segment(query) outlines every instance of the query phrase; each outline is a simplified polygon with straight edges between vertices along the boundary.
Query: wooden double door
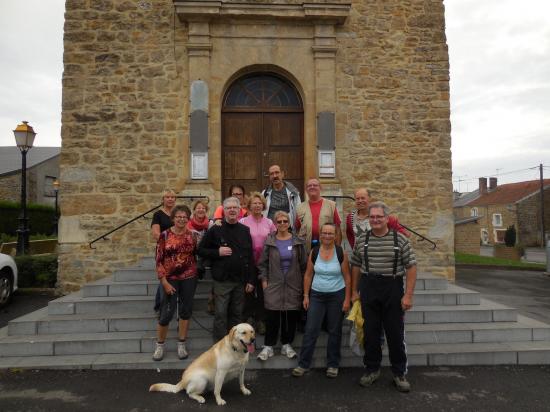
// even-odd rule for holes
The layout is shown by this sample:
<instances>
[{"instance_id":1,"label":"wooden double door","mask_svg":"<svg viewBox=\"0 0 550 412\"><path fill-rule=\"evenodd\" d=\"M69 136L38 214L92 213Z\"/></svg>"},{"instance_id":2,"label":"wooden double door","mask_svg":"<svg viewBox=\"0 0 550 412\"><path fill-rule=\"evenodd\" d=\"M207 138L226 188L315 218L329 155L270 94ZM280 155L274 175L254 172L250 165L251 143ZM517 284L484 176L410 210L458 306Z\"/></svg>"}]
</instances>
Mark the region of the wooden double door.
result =
<instances>
[{"instance_id":1,"label":"wooden double door","mask_svg":"<svg viewBox=\"0 0 550 412\"><path fill-rule=\"evenodd\" d=\"M268 169L271 165L278 164L285 173L285 180L290 181L303 193L304 177L303 115L300 100L289 100L294 106L285 110L281 103L288 105L289 98L276 98L281 89L267 86L261 87L262 81L256 81L258 90L255 95L259 98L253 100L254 106L232 108L226 105L226 109L222 113L222 196L227 197L229 186L236 183L244 186L246 193L263 190L269 183ZM241 94L251 93L240 84L233 87L240 87ZM281 78L274 81L282 82Z\"/></svg>"}]
</instances>

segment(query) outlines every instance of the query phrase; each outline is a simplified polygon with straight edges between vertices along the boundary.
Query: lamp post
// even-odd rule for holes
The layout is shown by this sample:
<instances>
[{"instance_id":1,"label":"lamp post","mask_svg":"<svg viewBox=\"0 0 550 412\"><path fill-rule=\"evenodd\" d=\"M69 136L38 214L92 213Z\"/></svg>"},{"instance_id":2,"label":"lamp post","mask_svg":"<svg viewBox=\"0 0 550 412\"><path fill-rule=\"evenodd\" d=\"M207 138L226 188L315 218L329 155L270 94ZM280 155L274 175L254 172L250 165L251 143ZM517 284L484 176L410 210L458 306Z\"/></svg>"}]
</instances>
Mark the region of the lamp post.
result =
<instances>
[{"instance_id":1,"label":"lamp post","mask_svg":"<svg viewBox=\"0 0 550 412\"><path fill-rule=\"evenodd\" d=\"M58 236L58 224L59 220L58 213L58 193L60 184L58 180L56 179L53 183L54 192L55 196L55 205L54 226L54 235Z\"/></svg>"},{"instance_id":2,"label":"lamp post","mask_svg":"<svg viewBox=\"0 0 550 412\"><path fill-rule=\"evenodd\" d=\"M27 121L23 121L21 125L20 123L13 132L14 134L17 146L21 152L22 156L21 181L21 211L19 219L19 227L17 231L17 243L16 254L19 255L27 254L29 250L29 234L26 201L26 154L32 147L36 134Z\"/></svg>"}]
</instances>

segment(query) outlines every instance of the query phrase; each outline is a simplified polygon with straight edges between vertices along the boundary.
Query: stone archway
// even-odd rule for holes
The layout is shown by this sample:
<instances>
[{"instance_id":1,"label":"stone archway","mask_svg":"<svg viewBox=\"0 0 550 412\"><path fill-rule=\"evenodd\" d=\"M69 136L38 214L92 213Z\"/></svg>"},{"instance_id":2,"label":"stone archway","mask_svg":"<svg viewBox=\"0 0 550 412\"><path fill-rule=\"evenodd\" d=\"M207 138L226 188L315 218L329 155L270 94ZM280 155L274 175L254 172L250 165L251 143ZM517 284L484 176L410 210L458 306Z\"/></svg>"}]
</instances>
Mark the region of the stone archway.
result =
<instances>
[{"instance_id":1,"label":"stone archway","mask_svg":"<svg viewBox=\"0 0 550 412\"><path fill-rule=\"evenodd\" d=\"M302 99L294 86L287 80L276 74L263 72L248 74L234 81L228 89L222 103L222 196L226 196L231 184L242 184L248 192L265 188L269 182L267 172L270 165L278 163L285 172L285 179L291 181L303 194L304 168L304 146L303 130L304 116Z\"/></svg>"}]
</instances>

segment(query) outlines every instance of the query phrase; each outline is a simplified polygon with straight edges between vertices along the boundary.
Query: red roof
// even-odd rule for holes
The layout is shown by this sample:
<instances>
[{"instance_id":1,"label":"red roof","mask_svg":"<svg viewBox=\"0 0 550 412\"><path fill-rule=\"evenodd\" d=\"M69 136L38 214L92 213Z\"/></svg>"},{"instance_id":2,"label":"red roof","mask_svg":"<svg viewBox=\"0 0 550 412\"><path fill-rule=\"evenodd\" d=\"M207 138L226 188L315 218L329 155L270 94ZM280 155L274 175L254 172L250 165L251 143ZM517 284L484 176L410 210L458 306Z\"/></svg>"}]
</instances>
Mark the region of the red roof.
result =
<instances>
[{"instance_id":1,"label":"red roof","mask_svg":"<svg viewBox=\"0 0 550 412\"><path fill-rule=\"evenodd\" d=\"M532 180L534 181L529 181L514 183L499 185L492 191L482 195L468 204L468 206L479 206L494 205L515 203L523 198L536 192L540 191L540 180ZM550 179L545 179L543 184L545 188L550 185Z\"/></svg>"}]
</instances>

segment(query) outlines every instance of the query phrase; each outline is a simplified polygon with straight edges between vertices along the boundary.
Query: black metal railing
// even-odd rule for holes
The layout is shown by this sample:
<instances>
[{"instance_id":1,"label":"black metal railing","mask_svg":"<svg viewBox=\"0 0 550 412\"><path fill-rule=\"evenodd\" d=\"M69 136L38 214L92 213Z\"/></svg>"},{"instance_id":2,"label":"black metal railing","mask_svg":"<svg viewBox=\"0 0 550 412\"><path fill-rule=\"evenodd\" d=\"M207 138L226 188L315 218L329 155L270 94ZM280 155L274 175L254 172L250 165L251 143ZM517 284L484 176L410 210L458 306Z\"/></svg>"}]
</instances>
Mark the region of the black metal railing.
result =
<instances>
[{"instance_id":1,"label":"black metal railing","mask_svg":"<svg viewBox=\"0 0 550 412\"><path fill-rule=\"evenodd\" d=\"M418 237L420 242L421 241L425 241L429 242L432 246L432 250L435 250L437 248L437 244L435 242L428 238L420 234L414 230L400 222L398 224L406 230L412 233ZM355 198L351 196L329 195L323 195L323 197L336 200L337 199L346 199L350 200L355 201Z\"/></svg>"},{"instance_id":2,"label":"black metal railing","mask_svg":"<svg viewBox=\"0 0 550 412\"><path fill-rule=\"evenodd\" d=\"M93 240L89 242L89 246L92 250L96 248L91 245L100 240L108 240L108 236L117 231L134 222L139 219L144 218L150 213L163 206L161 202L160 204L141 214L120 225L106 233ZM209 200L208 196L204 196L198 195L200 196L176 196L177 199L188 199L192 201L200 199L205 199Z\"/></svg>"}]
</instances>

